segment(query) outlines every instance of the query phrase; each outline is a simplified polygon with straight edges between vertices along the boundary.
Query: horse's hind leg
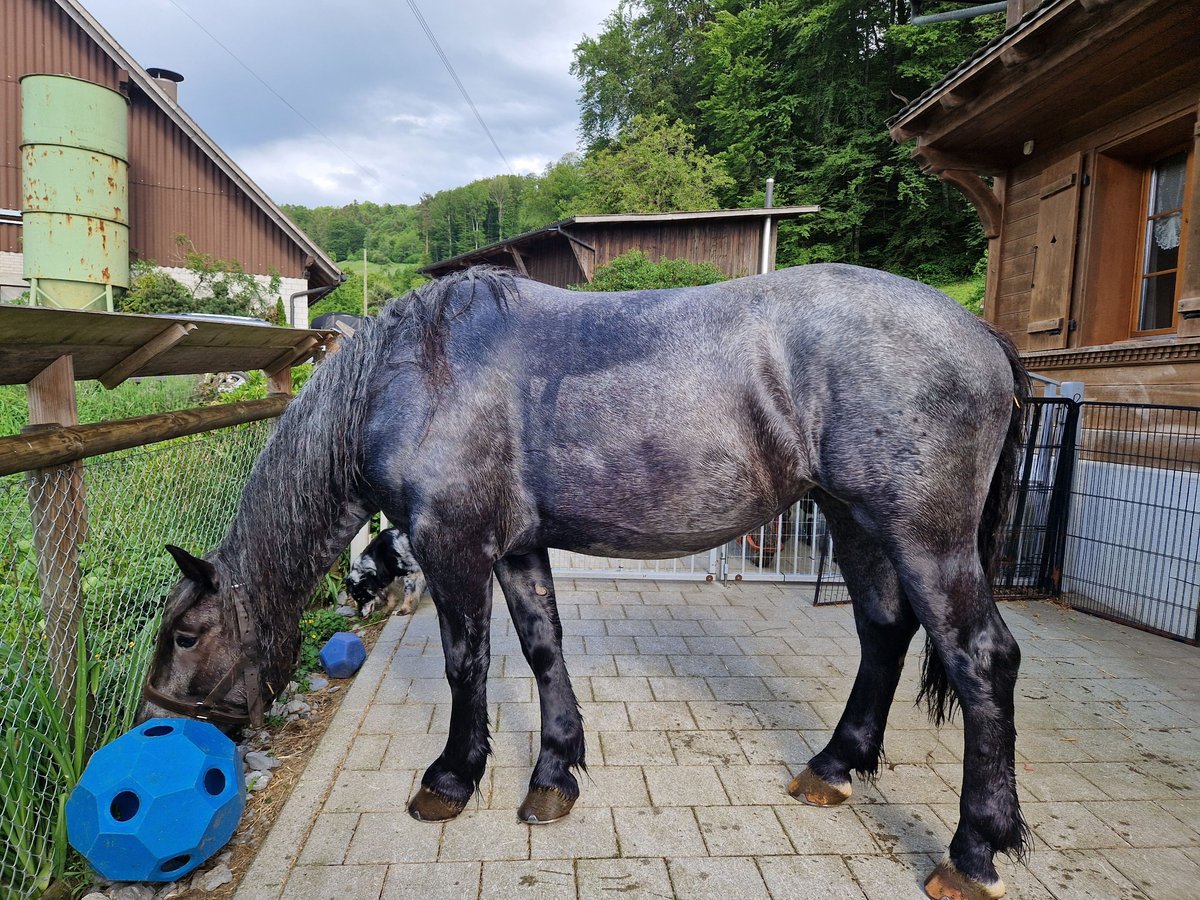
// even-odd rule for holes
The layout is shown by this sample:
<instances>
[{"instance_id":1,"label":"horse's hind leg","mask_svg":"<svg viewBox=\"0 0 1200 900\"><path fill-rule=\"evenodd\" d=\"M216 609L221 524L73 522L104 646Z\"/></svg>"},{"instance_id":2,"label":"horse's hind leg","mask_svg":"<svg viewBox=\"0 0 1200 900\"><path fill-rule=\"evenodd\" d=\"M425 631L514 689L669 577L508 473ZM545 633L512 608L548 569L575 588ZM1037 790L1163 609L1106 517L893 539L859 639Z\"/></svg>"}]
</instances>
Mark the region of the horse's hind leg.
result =
<instances>
[{"instance_id":1,"label":"horse's hind leg","mask_svg":"<svg viewBox=\"0 0 1200 900\"><path fill-rule=\"evenodd\" d=\"M447 743L442 753L425 771L421 786L409 803L408 810L415 819L437 821L453 818L463 810L484 774L489 747L486 681L490 658L490 617L492 602L491 569L487 562L459 559L453 565L426 570L426 578L437 610L452 704Z\"/></svg>"},{"instance_id":2,"label":"horse's hind leg","mask_svg":"<svg viewBox=\"0 0 1200 900\"><path fill-rule=\"evenodd\" d=\"M950 700L957 699L964 716L964 761L959 824L949 848L949 859L938 866L925 883L930 897L948 896L960 900L989 900L1005 893L992 859L996 851L1021 855L1026 849L1028 831L1019 808L1014 771L1015 740L1014 693L1020 660L1019 647L1000 616L979 559L974 534L957 543L941 539L930 541L923 549L912 542L896 542L895 561L906 594L931 643L921 689L930 696L932 712L940 719Z\"/></svg>"},{"instance_id":3,"label":"horse's hind leg","mask_svg":"<svg viewBox=\"0 0 1200 900\"><path fill-rule=\"evenodd\" d=\"M524 654L536 678L541 708L541 747L528 792L518 811L518 818L531 824L541 824L557 820L568 814L579 795L578 784L570 769L585 767L585 747L582 719L561 651L562 637L547 550L540 550L523 555L505 557L496 564L495 570L508 603Z\"/></svg>"},{"instance_id":4,"label":"horse's hind leg","mask_svg":"<svg viewBox=\"0 0 1200 900\"><path fill-rule=\"evenodd\" d=\"M877 773L883 751L884 730L909 645L918 623L900 588L896 572L877 541L855 522L845 504L819 492L816 498L829 523L838 552L840 566L851 597L861 649L860 666L844 712L828 744L789 785L789 794L812 804L826 806L841 803L851 795L851 771L870 778Z\"/></svg>"}]
</instances>

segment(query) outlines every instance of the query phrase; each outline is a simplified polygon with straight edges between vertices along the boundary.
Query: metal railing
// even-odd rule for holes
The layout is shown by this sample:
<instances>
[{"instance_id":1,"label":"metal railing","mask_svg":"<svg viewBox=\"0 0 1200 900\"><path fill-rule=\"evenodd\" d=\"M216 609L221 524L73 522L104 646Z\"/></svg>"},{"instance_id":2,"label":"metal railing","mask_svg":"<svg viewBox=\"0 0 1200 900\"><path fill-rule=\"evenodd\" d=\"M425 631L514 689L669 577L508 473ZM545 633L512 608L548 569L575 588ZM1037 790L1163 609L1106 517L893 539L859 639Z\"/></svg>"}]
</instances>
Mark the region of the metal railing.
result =
<instances>
[{"instance_id":1,"label":"metal railing","mask_svg":"<svg viewBox=\"0 0 1200 900\"><path fill-rule=\"evenodd\" d=\"M1081 406L1076 463L1066 533L1062 595L1073 607L1177 638L1197 641L1197 612L1200 601L1200 407L1084 402Z\"/></svg>"},{"instance_id":2,"label":"metal railing","mask_svg":"<svg viewBox=\"0 0 1200 900\"><path fill-rule=\"evenodd\" d=\"M168 541L202 553L218 543L234 515L243 484L271 429L270 421L261 421L0 479L0 897L32 897L63 871L67 855L63 803L92 751L131 726L165 595L179 573L163 548Z\"/></svg>"}]
</instances>

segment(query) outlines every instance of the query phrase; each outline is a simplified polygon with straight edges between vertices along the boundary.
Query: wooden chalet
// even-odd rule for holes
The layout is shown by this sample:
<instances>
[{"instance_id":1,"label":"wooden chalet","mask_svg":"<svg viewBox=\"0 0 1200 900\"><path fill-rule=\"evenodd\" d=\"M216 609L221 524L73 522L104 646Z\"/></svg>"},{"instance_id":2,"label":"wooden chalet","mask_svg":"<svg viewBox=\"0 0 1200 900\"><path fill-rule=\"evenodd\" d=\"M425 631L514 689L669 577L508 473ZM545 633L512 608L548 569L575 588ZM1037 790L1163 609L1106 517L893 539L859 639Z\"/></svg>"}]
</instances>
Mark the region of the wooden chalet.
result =
<instances>
[{"instance_id":1,"label":"wooden chalet","mask_svg":"<svg viewBox=\"0 0 1200 900\"><path fill-rule=\"evenodd\" d=\"M22 228L20 106L20 77L29 74L68 75L121 92L129 100L129 243L132 254L168 267L182 264L176 237L184 234L198 251L241 262L247 272L260 276L281 275L285 300L293 292L336 286L343 278L335 263L285 214L189 116L175 95L180 76L165 70L146 70L75 0L4 0L0 17L0 257L0 300L26 289L21 276ZM307 325L305 300L296 298L296 319Z\"/></svg>"},{"instance_id":2,"label":"wooden chalet","mask_svg":"<svg viewBox=\"0 0 1200 900\"><path fill-rule=\"evenodd\" d=\"M961 188L976 206L988 238L989 252L985 315L1014 338L1030 370L1061 381L1084 381L1089 399L1200 405L1200 128L1200 0L1012 0L1008 0L1008 29L906 107L889 123L895 141L917 141L914 153L927 171Z\"/></svg>"},{"instance_id":3,"label":"wooden chalet","mask_svg":"<svg viewBox=\"0 0 1200 900\"><path fill-rule=\"evenodd\" d=\"M774 269L777 235L773 223L820 211L817 206L793 206L789 207L647 214L580 215L425 267L422 272L437 277L472 265L489 264L512 268L536 280L560 287L591 282L596 268L633 249L641 250L653 262L665 259L685 259L693 263L710 262L731 278L762 272L764 240L767 244L767 270Z\"/></svg>"}]
</instances>

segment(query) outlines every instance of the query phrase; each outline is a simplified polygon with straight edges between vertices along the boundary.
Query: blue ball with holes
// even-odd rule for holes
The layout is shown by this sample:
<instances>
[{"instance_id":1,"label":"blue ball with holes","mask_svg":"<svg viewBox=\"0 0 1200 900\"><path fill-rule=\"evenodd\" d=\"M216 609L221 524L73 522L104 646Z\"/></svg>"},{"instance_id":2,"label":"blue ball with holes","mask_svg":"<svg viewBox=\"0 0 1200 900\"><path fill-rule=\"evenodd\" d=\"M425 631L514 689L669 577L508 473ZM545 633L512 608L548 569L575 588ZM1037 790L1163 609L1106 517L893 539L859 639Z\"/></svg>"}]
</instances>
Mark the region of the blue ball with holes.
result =
<instances>
[{"instance_id":1,"label":"blue ball with holes","mask_svg":"<svg viewBox=\"0 0 1200 900\"><path fill-rule=\"evenodd\" d=\"M320 661L327 674L336 678L346 678L353 674L361 667L366 657L365 647L359 636L350 632L337 632L329 638L319 654Z\"/></svg>"},{"instance_id":2,"label":"blue ball with holes","mask_svg":"<svg viewBox=\"0 0 1200 900\"><path fill-rule=\"evenodd\" d=\"M195 869L229 841L237 827L245 806L246 794L240 758L235 744L210 723L184 718L156 718L143 723L95 752L66 804L68 840L102 877L114 881L173 881Z\"/></svg>"}]
</instances>

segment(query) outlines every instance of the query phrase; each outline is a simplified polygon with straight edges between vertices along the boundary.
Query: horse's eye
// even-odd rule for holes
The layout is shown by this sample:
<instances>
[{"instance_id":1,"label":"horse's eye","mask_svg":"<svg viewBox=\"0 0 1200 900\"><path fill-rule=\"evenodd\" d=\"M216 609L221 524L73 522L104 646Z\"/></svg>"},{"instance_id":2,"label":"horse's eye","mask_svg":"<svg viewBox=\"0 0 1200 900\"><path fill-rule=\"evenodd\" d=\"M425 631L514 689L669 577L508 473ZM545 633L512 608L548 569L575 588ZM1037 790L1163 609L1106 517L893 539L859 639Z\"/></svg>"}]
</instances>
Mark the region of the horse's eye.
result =
<instances>
[{"instance_id":1,"label":"horse's eye","mask_svg":"<svg viewBox=\"0 0 1200 900\"><path fill-rule=\"evenodd\" d=\"M189 649L195 646L198 640L197 636L179 633L175 638L175 642L177 646L183 649Z\"/></svg>"}]
</instances>

